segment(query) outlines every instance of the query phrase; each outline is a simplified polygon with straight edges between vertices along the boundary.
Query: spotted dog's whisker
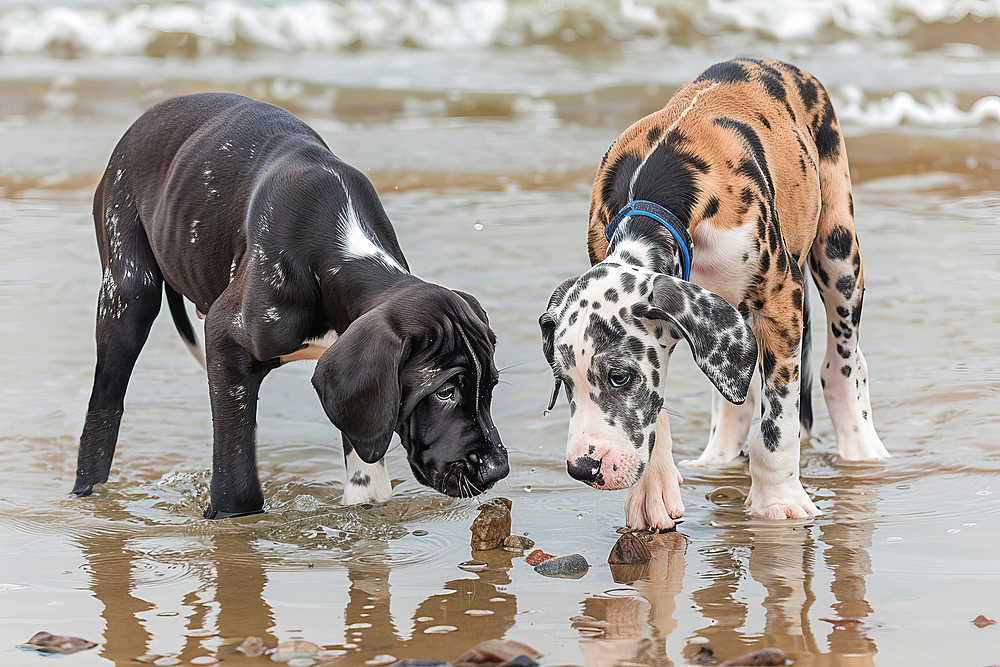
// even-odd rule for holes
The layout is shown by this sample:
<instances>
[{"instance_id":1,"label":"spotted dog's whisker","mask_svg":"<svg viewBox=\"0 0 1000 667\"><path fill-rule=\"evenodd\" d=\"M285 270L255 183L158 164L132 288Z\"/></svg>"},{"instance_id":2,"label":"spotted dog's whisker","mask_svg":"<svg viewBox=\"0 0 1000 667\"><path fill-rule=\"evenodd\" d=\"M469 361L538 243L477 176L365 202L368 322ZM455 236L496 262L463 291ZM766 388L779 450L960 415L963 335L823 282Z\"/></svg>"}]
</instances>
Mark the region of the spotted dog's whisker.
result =
<instances>
[{"instance_id":1,"label":"spotted dog's whisker","mask_svg":"<svg viewBox=\"0 0 1000 667\"><path fill-rule=\"evenodd\" d=\"M676 344L685 340L697 365L714 386L711 428L707 448L693 466L717 465L736 458L746 441L750 457L751 488L746 502L752 515L768 517L804 517L818 513L798 477L800 423L806 428L812 423L805 323L808 319L806 263L822 296L829 323L827 352L821 376L841 455L848 460L888 457L872 423L866 363L857 343L864 285L844 142L828 94L815 78L794 66L770 60L738 59L713 65L679 90L663 109L633 124L614 142L602 160L592 190L588 241L591 269L558 285L540 319L543 352L555 379L552 405L565 383L570 412L567 469L572 476L599 489L629 488L625 518L632 528L670 528L683 513L668 418L685 416L664 402L668 362ZM754 427L754 400L748 400L755 369L759 370L761 414Z\"/></svg>"}]
</instances>

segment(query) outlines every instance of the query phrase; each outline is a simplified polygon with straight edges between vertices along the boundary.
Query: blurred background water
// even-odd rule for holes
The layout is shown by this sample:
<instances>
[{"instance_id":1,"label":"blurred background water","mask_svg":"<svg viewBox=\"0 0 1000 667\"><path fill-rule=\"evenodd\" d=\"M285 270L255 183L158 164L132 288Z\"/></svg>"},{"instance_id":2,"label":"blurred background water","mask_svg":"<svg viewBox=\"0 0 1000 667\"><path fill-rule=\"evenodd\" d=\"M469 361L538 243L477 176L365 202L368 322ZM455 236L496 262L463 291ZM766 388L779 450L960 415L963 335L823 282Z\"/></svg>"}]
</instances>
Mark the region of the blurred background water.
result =
<instances>
[{"instance_id":1,"label":"blurred background water","mask_svg":"<svg viewBox=\"0 0 1000 667\"><path fill-rule=\"evenodd\" d=\"M14 648L39 630L84 636L101 645L71 659L78 665L124 664L146 653L170 663L208 657L251 663L232 648L250 634L275 643L301 636L325 647L333 664L358 665L379 655L451 659L480 640L507 636L543 651L543 664L689 664L704 641L722 658L777 645L800 665L993 664L1000 661L1000 626L973 626L977 615L1000 618L1000 481L998 343L1000 311L1000 0L469 0L371 0L23 3L0 0L0 527L0 663L34 665L40 656ZM565 404L543 419L551 381L539 348L537 319L554 285L586 268L585 232L590 186L601 155L625 127L665 104L674 90L713 62L739 55L786 59L815 74L828 87L847 137L867 287L862 336L872 378L875 421L893 458L882 464L847 464L836 458L832 430L816 386L817 426L803 445L803 479L825 515L804 524L748 520L737 502L708 500L718 486L748 487L746 466L685 472L685 549L663 549L648 572L634 581L616 582L604 563L623 521L624 492L595 492L565 475ZM75 460L94 364L93 323L100 273L89 210L93 189L118 138L142 111L167 96L210 90L238 92L281 105L309 121L338 155L367 174L379 191L411 267L422 278L475 293L491 314L505 383L497 388L493 414L511 454L512 475L493 492L512 498L514 527L551 554L583 553L594 567L581 580L546 580L510 553L491 553L487 572L462 572L477 501L452 501L416 484L398 447L389 454L396 497L373 511L339 507L344 474L339 442L310 386L311 365L305 361L273 372L264 385L259 413L259 468L272 512L261 517L211 523L201 520L211 456L211 425L204 374L161 316L132 378L111 484L90 499L70 498ZM679 347L668 395L677 457L693 458L708 438L709 385ZM607 637L594 639L570 627L580 613L609 622ZM423 631L441 624L457 629L443 635Z\"/></svg>"}]
</instances>

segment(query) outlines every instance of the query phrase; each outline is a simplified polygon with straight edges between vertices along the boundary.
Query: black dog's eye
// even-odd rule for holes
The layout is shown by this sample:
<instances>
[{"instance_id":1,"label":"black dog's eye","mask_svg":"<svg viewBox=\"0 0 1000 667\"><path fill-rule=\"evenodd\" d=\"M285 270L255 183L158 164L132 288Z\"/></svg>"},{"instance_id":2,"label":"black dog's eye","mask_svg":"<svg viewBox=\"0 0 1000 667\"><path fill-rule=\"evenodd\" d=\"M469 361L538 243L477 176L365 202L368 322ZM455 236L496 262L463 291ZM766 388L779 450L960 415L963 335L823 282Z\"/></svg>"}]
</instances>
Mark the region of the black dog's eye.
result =
<instances>
[{"instance_id":1,"label":"black dog's eye","mask_svg":"<svg viewBox=\"0 0 1000 667\"><path fill-rule=\"evenodd\" d=\"M613 388L623 388L630 384L632 380L632 377L630 373L623 371L611 371L608 375L608 379Z\"/></svg>"},{"instance_id":2,"label":"black dog's eye","mask_svg":"<svg viewBox=\"0 0 1000 667\"><path fill-rule=\"evenodd\" d=\"M443 401L448 401L453 399L455 395L456 389L455 385L447 385L438 389L435 393L436 398Z\"/></svg>"}]
</instances>

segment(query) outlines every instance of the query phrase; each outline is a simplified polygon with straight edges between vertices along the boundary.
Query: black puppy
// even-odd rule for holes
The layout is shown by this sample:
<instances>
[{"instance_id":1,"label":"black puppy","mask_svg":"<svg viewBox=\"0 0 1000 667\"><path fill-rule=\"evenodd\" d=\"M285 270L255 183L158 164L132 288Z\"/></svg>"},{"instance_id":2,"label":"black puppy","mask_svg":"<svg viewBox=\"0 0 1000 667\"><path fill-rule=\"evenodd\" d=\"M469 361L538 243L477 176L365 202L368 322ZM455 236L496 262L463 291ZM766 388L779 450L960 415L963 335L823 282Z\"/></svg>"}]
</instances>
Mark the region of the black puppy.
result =
<instances>
[{"instance_id":1,"label":"black puppy","mask_svg":"<svg viewBox=\"0 0 1000 667\"><path fill-rule=\"evenodd\" d=\"M222 518L264 511L255 460L256 406L260 384L270 370L292 359L319 358L312 381L329 418L342 434L347 467L346 504L387 500L392 493L383 460L393 432L398 432L417 480L449 496L464 497L480 494L508 473L507 455L490 415L492 392L499 376L493 361L495 338L483 309L472 296L425 282L410 274L392 227L371 183L358 171L335 157L318 135L295 116L275 106L233 94L199 94L167 100L142 115L117 144L94 199L94 218L104 275L97 306L97 361L94 385L81 438L74 494L87 495L108 479L130 374L160 307L163 288L177 328L192 349L196 341L180 295L188 298L205 317L206 360L214 428L213 472L206 518Z\"/></svg>"}]
</instances>

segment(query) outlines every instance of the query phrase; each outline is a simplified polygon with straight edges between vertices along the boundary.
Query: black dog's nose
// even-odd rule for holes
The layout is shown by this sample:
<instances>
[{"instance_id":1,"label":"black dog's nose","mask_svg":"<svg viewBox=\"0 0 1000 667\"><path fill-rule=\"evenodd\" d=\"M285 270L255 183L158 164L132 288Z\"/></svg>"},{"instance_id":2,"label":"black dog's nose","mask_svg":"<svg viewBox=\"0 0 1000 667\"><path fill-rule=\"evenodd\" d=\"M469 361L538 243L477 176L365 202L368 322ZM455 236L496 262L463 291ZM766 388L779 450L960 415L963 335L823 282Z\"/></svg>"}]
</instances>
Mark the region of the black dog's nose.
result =
<instances>
[{"instance_id":1,"label":"black dog's nose","mask_svg":"<svg viewBox=\"0 0 1000 667\"><path fill-rule=\"evenodd\" d=\"M481 487L484 491L489 488L496 482L505 478L509 473L509 466L506 455L502 456L486 457L481 458L477 456L477 473L481 482Z\"/></svg>"},{"instance_id":2,"label":"black dog's nose","mask_svg":"<svg viewBox=\"0 0 1000 667\"><path fill-rule=\"evenodd\" d=\"M594 485L603 485L603 477L601 474L601 461L592 459L588 457L581 457L573 461L567 461L567 470L569 475L574 478L587 484Z\"/></svg>"}]
</instances>

